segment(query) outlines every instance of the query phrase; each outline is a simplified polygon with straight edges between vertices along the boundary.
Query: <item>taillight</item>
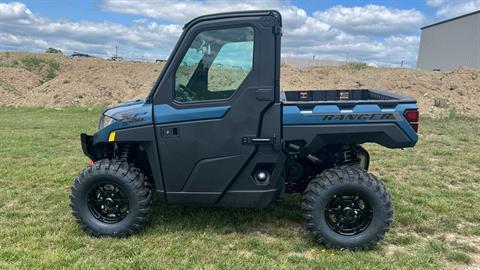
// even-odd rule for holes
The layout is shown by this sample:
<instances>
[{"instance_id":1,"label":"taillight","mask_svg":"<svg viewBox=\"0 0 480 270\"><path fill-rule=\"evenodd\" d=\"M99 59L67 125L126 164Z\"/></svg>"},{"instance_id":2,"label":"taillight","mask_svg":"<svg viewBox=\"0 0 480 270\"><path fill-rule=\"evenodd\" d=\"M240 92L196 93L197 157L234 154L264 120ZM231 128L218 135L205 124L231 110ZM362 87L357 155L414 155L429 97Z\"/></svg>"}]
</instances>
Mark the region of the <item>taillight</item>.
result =
<instances>
[{"instance_id":1,"label":"taillight","mask_svg":"<svg viewBox=\"0 0 480 270\"><path fill-rule=\"evenodd\" d=\"M404 115L406 119L415 131L415 132L419 132L418 131L419 122L418 124L419 118L419 113L417 109L413 109L415 110L406 110L404 113Z\"/></svg>"}]
</instances>

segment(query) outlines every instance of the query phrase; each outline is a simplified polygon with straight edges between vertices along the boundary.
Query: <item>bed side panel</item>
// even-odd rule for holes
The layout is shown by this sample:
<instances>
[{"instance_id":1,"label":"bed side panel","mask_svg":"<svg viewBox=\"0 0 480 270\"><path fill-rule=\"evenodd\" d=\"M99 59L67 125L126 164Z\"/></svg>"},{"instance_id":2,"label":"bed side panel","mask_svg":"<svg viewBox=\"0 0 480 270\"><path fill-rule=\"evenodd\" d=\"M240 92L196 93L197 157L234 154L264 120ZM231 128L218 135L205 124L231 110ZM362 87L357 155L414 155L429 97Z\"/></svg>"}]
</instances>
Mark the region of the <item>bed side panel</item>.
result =
<instances>
[{"instance_id":1,"label":"bed side panel","mask_svg":"<svg viewBox=\"0 0 480 270\"><path fill-rule=\"evenodd\" d=\"M317 148L329 144L359 144L369 142L378 143L386 147L393 148L413 147L418 140L418 136L402 114L408 109L417 109L416 103L409 103L407 104L399 104L393 107L383 108L375 104L358 104L349 109L341 109L339 106L331 104L327 105L316 105L310 110L301 110L299 106L293 105L287 105L283 107L283 132L285 141L303 140L310 145L314 144Z\"/></svg>"}]
</instances>

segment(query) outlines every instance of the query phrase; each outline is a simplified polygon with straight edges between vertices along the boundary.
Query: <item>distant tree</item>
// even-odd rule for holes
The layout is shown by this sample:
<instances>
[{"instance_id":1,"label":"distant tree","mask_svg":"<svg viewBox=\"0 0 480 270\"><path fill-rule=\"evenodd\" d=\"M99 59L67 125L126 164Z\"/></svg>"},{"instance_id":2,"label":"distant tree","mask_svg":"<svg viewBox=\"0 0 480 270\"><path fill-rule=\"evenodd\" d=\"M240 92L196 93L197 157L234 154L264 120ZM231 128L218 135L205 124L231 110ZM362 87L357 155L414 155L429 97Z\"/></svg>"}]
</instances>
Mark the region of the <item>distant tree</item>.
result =
<instances>
[{"instance_id":1,"label":"distant tree","mask_svg":"<svg viewBox=\"0 0 480 270\"><path fill-rule=\"evenodd\" d=\"M61 50L53 48L49 47L51 48L46 49L46 51L44 52L48 53L63 54L63 52Z\"/></svg>"},{"instance_id":2,"label":"distant tree","mask_svg":"<svg viewBox=\"0 0 480 270\"><path fill-rule=\"evenodd\" d=\"M368 68L368 64L364 62L350 62L342 66L348 69L354 70L358 71L363 69Z\"/></svg>"}]
</instances>

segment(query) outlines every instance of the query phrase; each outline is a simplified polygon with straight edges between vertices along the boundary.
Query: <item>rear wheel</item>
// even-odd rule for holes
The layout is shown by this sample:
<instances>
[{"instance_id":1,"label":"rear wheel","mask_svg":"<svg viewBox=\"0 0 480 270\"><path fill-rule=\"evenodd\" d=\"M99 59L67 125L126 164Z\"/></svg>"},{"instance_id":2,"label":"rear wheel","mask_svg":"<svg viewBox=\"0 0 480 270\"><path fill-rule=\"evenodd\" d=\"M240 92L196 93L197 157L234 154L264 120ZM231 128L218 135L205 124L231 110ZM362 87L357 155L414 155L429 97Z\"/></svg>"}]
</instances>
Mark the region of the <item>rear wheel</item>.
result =
<instances>
[{"instance_id":1,"label":"rear wheel","mask_svg":"<svg viewBox=\"0 0 480 270\"><path fill-rule=\"evenodd\" d=\"M392 221L393 212L390 195L382 183L373 175L361 169L351 166L344 166L338 168L326 170L310 182L304 194L302 201L303 214L308 228L319 242L330 248L347 248L355 250L361 250L371 248L384 237Z\"/></svg>"},{"instance_id":2,"label":"rear wheel","mask_svg":"<svg viewBox=\"0 0 480 270\"><path fill-rule=\"evenodd\" d=\"M137 232L143 228L150 218L152 197L150 185L146 182L144 174L138 169L123 161L106 159L97 161L91 166L87 167L75 180L72 186L70 198L71 202L72 212L76 219L78 224L87 232L96 236L128 236Z\"/></svg>"}]
</instances>

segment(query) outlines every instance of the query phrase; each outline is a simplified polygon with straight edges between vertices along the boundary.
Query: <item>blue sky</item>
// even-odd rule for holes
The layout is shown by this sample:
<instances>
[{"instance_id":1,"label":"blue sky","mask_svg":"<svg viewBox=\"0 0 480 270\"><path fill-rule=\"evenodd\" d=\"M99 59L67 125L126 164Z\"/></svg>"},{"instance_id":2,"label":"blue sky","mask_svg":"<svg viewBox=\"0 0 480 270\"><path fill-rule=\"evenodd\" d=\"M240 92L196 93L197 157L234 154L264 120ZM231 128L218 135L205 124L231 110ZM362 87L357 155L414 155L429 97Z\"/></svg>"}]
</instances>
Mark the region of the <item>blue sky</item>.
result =
<instances>
[{"instance_id":1,"label":"blue sky","mask_svg":"<svg viewBox=\"0 0 480 270\"><path fill-rule=\"evenodd\" d=\"M138 16L105 11L101 9L101 2L94 0L58 0L54 1L50 0L29 0L31 1L20 1L25 4L34 12L40 13L52 19L88 20L95 21L107 20L119 23L127 24L136 19L144 18L142 16ZM370 4L379 5L402 9L409 9L413 8L422 12L430 17L434 18L436 9L425 2L420 0L397 0L381 1L383 0L371 1L358 0L352 1L339 0L325 1L312 1L304 0L302 1L290 1L291 4L301 8L310 14L318 10L323 10L332 6L341 5L346 7L363 6ZM9 1L0 1L7 3Z\"/></svg>"},{"instance_id":2,"label":"blue sky","mask_svg":"<svg viewBox=\"0 0 480 270\"><path fill-rule=\"evenodd\" d=\"M286 57L312 57L343 61L348 54L349 60L363 61L380 66L397 66L403 60L410 66L415 66L420 38L420 27L440 20L460 15L480 9L480 0L438 0L338 1L297 1L267 0L261 1L245 0L238 2L215 0L183 0L179 1L165 0L161 1L151 0L136 1L132 0L68 0L60 1L0 1L0 50L43 51L47 46L62 49L66 54L76 51L88 53L103 57L108 57L114 54L116 44L120 45L120 55L127 58L152 60L167 57L181 32L182 25L190 19L201 14L237 10L275 8L284 15L284 31L282 55Z\"/></svg>"}]
</instances>

